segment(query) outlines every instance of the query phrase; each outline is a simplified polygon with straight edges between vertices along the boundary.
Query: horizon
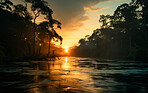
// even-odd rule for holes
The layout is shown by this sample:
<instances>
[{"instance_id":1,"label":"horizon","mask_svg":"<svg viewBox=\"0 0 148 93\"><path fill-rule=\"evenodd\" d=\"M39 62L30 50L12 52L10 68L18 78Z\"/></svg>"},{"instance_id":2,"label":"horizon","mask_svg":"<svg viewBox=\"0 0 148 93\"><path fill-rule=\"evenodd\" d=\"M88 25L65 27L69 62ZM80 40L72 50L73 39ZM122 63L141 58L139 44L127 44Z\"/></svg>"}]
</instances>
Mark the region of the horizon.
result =
<instances>
[{"instance_id":1,"label":"horizon","mask_svg":"<svg viewBox=\"0 0 148 93\"><path fill-rule=\"evenodd\" d=\"M148 93L148 79L147 81L148 73L148 10L148 0L11 0L0 0L0 76L0 93L15 93L16 91L19 93L121 93Z\"/></svg>"}]
</instances>

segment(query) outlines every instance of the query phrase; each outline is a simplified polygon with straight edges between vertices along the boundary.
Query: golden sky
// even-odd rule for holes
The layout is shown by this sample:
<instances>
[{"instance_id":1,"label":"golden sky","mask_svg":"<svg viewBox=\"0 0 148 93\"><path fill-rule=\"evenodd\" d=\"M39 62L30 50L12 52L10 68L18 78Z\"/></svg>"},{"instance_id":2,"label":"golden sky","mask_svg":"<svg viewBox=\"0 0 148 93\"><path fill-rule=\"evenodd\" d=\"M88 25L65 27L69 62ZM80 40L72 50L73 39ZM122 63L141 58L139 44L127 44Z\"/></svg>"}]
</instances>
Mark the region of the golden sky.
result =
<instances>
[{"instance_id":1,"label":"golden sky","mask_svg":"<svg viewBox=\"0 0 148 93\"><path fill-rule=\"evenodd\" d=\"M64 40L63 41L62 47L70 47L76 45L78 45L78 41L82 38L83 38L87 35L91 35L93 31L94 30L98 28L99 28L100 24L98 20L99 20L99 16L102 14L113 14L113 13L117 7L118 6L124 3L128 3L132 0L45 0L49 2L50 8L54 11L54 15L53 15L55 19L59 20L62 24L62 29L56 31L62 36ZM41 17L36 21L40 22L45 18ZM22 0L11 0L18 3Z\"/></svg>"}]
</instances>

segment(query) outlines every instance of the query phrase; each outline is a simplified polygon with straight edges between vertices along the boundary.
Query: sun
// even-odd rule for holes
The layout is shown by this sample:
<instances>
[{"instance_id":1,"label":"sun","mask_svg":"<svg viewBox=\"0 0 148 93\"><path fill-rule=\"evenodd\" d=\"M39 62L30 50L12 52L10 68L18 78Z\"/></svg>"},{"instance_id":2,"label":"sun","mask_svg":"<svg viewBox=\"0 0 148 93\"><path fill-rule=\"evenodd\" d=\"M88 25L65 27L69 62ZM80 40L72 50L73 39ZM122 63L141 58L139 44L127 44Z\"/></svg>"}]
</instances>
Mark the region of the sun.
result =
<instances>
[{"instance_id":1,"label":"sun","mask_svg":"<svg viewBox=\"0 0 148 93\"><path fill-rule=\"evenodd\" d=\"M67 53L69 49L67 48L69 47L64 47L66 53Z\"/></svg>"}]
</instances>

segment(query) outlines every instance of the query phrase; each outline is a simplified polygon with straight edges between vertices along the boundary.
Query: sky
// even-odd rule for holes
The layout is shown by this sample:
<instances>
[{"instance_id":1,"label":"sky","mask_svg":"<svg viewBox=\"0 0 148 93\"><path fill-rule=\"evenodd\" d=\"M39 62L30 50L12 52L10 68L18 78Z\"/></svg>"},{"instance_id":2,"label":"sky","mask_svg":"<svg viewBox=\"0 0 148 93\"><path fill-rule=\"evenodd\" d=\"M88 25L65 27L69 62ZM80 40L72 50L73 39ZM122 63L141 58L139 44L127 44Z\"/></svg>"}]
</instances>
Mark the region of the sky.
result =
<instances>
[{"instance_id":1,"label":"sky","mask_svg":"<svg viewBox=\"0 0 148 93\"><path fill-rule=\"evenodd\" d=\"M82 38L83 38L87 35L90 35L94 32L92 31L100 27L99 18L100 15L104 14L104 15L108 14L112 15L117 7L122 4L124 3L128 3L132 0L45 0L48 1L50 8L54 11L53 18L59 20L62 24L62 29L56 29L59 35L61 35L63 38L63 42L62 47L71 47L77 45L78 45L78 41ZM41 17L37 19L37 21L38 23L44 20L44 17ZM11 0L16 2L14 3L18 3L22 0L13 0Z\"/></svg>"}]
</instances>

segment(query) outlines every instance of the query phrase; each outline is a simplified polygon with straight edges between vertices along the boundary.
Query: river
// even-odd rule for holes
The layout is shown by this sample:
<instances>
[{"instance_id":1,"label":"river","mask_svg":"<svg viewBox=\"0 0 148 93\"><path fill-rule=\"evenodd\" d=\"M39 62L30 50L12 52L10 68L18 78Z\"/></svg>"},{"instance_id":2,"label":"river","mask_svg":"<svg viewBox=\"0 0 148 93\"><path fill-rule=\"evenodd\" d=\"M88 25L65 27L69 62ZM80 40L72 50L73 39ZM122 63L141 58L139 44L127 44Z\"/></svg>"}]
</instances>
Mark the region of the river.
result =
<instances>
[{"instance_id":1,"label":"river","mask_svg":"<svg viewBox=\"0 0 148 93\"><path fill-rule=\"evenodd\" d=\"M9 65L0 65L0 93L148 93L148 63L144 62L128 61L123 61L105 60L101 60L93 58L68 57L59 57L61 58L56 60L50 61L43 61L21 62L13 62L13 64L8 66Z\"/></svg>"}]
</instances>

